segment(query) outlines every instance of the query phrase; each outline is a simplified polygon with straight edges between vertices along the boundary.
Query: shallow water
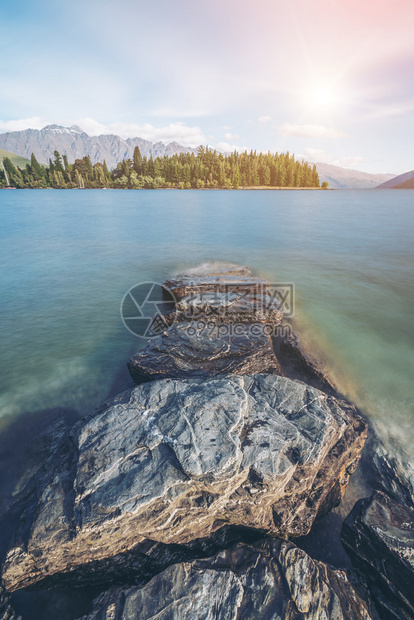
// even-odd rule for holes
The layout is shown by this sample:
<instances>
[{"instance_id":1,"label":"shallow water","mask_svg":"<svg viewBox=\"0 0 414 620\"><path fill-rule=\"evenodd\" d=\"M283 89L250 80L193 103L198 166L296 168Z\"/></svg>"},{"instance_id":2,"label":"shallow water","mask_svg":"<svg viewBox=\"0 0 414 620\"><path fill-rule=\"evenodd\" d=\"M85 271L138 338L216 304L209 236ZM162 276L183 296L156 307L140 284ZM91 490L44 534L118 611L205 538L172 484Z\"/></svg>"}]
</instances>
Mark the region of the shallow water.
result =
<instances>
[{"instance_id":1,"label":"shallow water","mask_svg":"<svg viewBox=\"0 0 414 620\"><path fill-rule=\"evenodd\" d=\"M383 433L411 452L413 441L414 366L412 321L414 302L414 193L409 190L383 190L311 192L297 191L211 191L21 190L0 193L0 246L1 278L0 423L4 428L25 413L63 407L83 413L129 383L125 368L127 357L144 342L131 335L122 324L119 309L123 295L132 285L144 281L162 282L173 271L205 261L224 260L245 263L273 281L295 283L295 317L300 331L321 356L341 389L378 423Z\"/></svg>"}]
</instances>

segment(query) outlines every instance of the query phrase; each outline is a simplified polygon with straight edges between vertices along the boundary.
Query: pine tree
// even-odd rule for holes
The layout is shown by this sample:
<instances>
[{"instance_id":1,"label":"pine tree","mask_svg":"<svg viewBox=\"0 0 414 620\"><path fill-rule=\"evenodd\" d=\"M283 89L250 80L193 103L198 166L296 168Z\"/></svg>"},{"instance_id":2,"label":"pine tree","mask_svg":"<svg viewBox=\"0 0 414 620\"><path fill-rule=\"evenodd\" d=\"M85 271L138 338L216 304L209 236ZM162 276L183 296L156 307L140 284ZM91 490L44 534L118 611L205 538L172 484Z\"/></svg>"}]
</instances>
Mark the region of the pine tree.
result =
<instances>
[{"instance_id":1,"label":"pine tree","mask_svg":"<svg viewBox=\"0 0 414 620\"><path fill-rule=\"evenodd\" d=\"M138 174L136 175L140 175L142 170L142 156L140 150L138 146L135 146L133 154L133 170Z\"/></svg>"},{"instance_id":2,"label":"pine tree","mask_svg":"<svg viewBox=\"0 0 414 620\"><path fill-rule=\"evenodd\" d=\"M32 174L35 180L39 180L45 177L45 171L44 169L38 162L33 152L31 155L31 163L30 165Z\"/></svg>"},{"instance_id":3,"label":"pine tree","mask_svg":"<svg viewBox=\"0 0 414 620\"><path fill-rule=\"evenodd\" d=\"M56 149L54 152L54 170L58 171L63 172L64 169L63 168L62 162L60 154Z\"/></svg>"}]
</instances>

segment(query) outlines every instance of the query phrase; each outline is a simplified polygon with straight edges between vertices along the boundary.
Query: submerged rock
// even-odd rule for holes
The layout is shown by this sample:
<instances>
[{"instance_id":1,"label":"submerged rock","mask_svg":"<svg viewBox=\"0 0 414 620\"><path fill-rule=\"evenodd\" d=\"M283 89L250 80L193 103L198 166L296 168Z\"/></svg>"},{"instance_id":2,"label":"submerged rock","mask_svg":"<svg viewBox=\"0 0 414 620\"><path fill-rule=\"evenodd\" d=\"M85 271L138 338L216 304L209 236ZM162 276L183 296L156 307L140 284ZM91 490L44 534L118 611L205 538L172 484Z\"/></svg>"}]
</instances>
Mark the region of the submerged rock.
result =
<instances>
[{"instance_id":1,"label":"submerged rock","mask_svg":"<svg viewBox=\"0 0 414 620\"><path fill-rule=\"evenodd\" d=\"M230 275L247 276L251 275L251 269L247 266L229 262L219 261L215 261L211 262L206 262L194 267L189 267L183 272L174 275L175 279L178 279L183 276L192 277L222 275Z\"/></svg>"},{"instance_id":2,"label":"submerged rock","mask_svg":"<svg viewBox=\"0 0 414 620\"><path fill-rule=\"evenodd\" d=\"M149 380L165 378L202 378L225 374L234 374L243 375L259 373L282 374L278 362L274 354L270 337L266 335L255 325L225 326L208 327L195 322L175 324L161 335L150 340L144 349L135 354L128 362L128 368L132 378L137 384Z\"/></svg>"},{"instance_id":3,"label":"submerged rock","mask_svg":"<svg viewBox=\"0 0 414 620\"><path fill-rule=\"evenodd\" d=\"M89 573L105 582L123 567L137 575L150 569L147 562L156 554L159 567L180 560L194 541L212 536L226 524L249 527L283 536L301 536L309 531L314 520L337 504L357 463L366 435L366 425L348 402L340 401L302 383L271 375L213 377L204 381L167 379L143 384L106 403L88 419L81 421L45 466L45 474L24 514L3 568L5 584L12 590L42 582L51 585L65 581L87 583Z\"/></svg>"},{"instance_id":4,"label":"submerged rock","mask_svg":"<svg viewBox=\"0 0 414 620\"><path fill-rule=\"evenodd\" d=\"M21 617L16 615L15 611L13 609L10 604L10 597L4 586L3 582L0 578L0 620L21 620Z\"/></svg>"},{"instance_id":5,"label":"submerged rock","mask_svg":"<svg viewBox=\"0 0 414 620\"><path fill-rule=\"evenodd\" d=\"M360 570L369 582L371 592L381 616L385 618L405 619L414 618L414 509L394 500L382 492L375 492L370 499L360 500L344 522L342 530L342 542L355 567Z\"/></svg>"},{"instance_id":6,"label":"submerged rock","mask_svg":"<svg viewBox=\"0 0 414 620\"><path fill-rule=\"evenodd\" d=\"M100 620L104 618L113 618L117 620L148 620L156 618L162 620L297 620L301 619L312 620L333 618L337 620L369 620L371 616L369 604L356 593L345 572L332 569L321 562L314 561L303 551L288 542L268 539L253 546L241 544L220 553L209 559L176 564L169 567L141 588L136 587L112 589L95 600L93 611L81 620Z\"/></svg>"}]
</instances>

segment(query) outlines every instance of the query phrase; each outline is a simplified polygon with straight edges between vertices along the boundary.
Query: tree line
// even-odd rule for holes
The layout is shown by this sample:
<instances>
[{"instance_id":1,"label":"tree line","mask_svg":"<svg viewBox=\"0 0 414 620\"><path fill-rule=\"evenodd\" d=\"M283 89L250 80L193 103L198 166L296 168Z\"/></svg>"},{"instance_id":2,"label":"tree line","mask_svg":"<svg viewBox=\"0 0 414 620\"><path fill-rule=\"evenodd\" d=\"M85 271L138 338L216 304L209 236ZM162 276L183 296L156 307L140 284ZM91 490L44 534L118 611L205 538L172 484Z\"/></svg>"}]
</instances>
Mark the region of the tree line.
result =
<instances>
[{"instance_id":1,"label":"tree line","mask_svg":"<svg viewBox=\"0 0 414 620\"><path fill-rule=\"evenodd\" d=\"M0 173L0 188L9 184L17 188L55 188L59 189L80 188L107 188L148 189L167 188L190 189L237 189L241 187L298 187L311 188L320 187L319 177L315 165L311 166L308 162L296 160L294 155L287 153L258 153L254 151L241 153L235 152L224 155L201 145L196 153L184 153L155 158L142 156L139 147L135 146L133 159L124 159L110 172L105 162L92 164L90 156L83 157L70 164L66 155L61 156L58 151L54 151L54 158L49 160L48 166L41 166L32 152L30 164L24 169L15 166L9 158L3 159L3 169Z\"/></svg>"}]
</instances>

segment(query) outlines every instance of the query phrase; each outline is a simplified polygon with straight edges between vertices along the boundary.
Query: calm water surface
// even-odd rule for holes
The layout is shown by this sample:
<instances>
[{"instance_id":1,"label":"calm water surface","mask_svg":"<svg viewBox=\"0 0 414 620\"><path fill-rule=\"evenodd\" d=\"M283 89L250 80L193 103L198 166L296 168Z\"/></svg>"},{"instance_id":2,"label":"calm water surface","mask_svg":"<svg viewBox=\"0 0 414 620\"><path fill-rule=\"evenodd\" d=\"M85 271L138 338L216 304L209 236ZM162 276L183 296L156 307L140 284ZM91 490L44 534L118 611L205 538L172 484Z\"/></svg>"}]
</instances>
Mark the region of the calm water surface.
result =
<instances>
[{"instance_id":1,"label":"calm water surface","mask_svg":"<svg viewBox=\"0 0 414 620\"><path fill-rule=\"evenodd\" d=\"M161 282L173 271L206 261L219 260L247 263L258 273L276 281L296 283L296 318L300 331L322 357L339 386L366 411L388 437L411 452L413 443L414 361L414 334L412 321L414 304L414 192L409 190L304 192L300 191L58 191L0 191L0 245L1 277L0 424L4 428L24 414L62 406L82 413L100 402L117 387L128 385L124 362L142 344L122 326L119 309L123 294L136 283L148 280Z\"/></svg>"}]
</instances>

